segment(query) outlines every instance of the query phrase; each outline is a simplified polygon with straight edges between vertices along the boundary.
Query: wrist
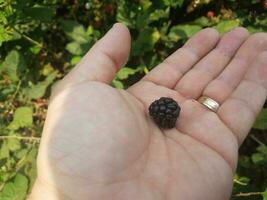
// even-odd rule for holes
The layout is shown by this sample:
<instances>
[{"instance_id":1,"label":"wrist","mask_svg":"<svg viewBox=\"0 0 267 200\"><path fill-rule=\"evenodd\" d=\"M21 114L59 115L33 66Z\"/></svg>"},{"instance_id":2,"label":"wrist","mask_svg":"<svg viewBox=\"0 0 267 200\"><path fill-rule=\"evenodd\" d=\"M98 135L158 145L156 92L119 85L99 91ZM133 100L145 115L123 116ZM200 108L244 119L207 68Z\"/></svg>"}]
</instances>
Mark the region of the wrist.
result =
<instances>
[{"instance_id":1,"label":"wrist","mask_svg":"<svg viewBox=\"0 0 267 200\"><path fill-rule=\"evenodd\" d=\"M65 198L54 188L50 185L49 185L42 181L37 178L34 184L30 194L27 200L38 200L42 199L57 200L65 200L68 198Z\"/></svg>"}]
</instances>

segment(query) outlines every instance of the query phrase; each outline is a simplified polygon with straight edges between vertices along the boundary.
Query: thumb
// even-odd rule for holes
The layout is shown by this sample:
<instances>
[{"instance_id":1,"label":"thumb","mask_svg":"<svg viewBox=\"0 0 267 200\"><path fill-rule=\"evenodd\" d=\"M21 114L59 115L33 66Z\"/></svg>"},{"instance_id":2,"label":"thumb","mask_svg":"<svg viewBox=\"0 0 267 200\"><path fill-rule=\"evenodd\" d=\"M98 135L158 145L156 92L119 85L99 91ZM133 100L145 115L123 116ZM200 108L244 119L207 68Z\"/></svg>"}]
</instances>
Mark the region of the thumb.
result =
<instances>
[{"instance_id":1,"label":"thumb","mask_svg":"<svg viewBox=\"0 0 267 200\"><path fill-rule=\"evenodd\" d=\"M105 83L110 83L114 78L116 73L120 68L127 60L129 55L130 49L131 39L129 31L127 27L121 23L116 23L106 34L106 35L97 42L83 58L78 64L62 81L66 84L75 84L84 81L97 81Z\"/></svg>"}]
</instances>

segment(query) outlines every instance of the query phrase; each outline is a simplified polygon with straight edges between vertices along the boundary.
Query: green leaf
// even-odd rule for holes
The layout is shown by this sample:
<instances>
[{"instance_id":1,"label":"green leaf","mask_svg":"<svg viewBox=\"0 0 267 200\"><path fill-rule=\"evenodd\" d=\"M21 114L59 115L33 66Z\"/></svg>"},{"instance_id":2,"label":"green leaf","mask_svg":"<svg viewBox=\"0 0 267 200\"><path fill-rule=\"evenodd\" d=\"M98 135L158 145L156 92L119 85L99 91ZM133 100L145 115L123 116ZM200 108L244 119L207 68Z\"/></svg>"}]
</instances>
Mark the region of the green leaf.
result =
<instances>
[{"instance_id":1,"label":"green leaf","mask_svg":"<svg viewBox=\"0 0 267 200\"><path fill-rule=\"evenodd\" d=\"M67 49L71 54L76 55L82 55L86 53L89 49L90 45L89 43L81 44L77 42L70 42L72 43L68 43L66 47L66 51Z\"/></svg>"},{"instance_id":2,"label":"green leaf","mask_svg":"<svg viewBox=\"0 0 267 200\"><path fill-rule=\"evenodd\" d=\"M178 5L180 8L182 6L185 0L170 0L171 4L171 6L175 7L176 6Z\"/></svg>"},{"instance_id":3,"label":"green leaf","mask_svg":"<svg viewBox=\"0 0 267 200\"><path fill-rule=\"evenodd\" d=\"M267 109L262 109L255 122L253 126L253 128L254 128L258 129L263 130L267 129Z\"/></svg>"},{"instance_id":4,"label":"green leaf","mask_svg":"<svg viewBox=\"0 0 267 200\"><path fill-rule=\"evenodd\" d=\"M28 98L31 99L37 99L43 97L45 93L48 86L52 84L56 77L58 72L56 71L54 71L54 72L47 76L45 80L40 82L35 85L34 85L30 88L26 89L26 93Z\"/></svg>"},{"instance_id":5,"label":"green leaf","mask_svg":"<svg viewBox=\"0 0 267 200\"><path fill-rule=\"evenodd\" d=\"M265 155L267 159L267 146L265 145L261 145L257 147L257 151Z\"/></svg>"},{"instance_id":6,"label":"green leaf","mask_svg":"<svg viewBox=\"0 0 267 200\"><path fill-rule=\"evenodd\" d=\"M248 184L250 180L248 177L240 176L237 174L235 174L234 178L234 182L240 185L244 186Z\"/></svg>"},{"instance_id":7,"label":"green leaf","mask_svg":"<svg viewBox=\"0 0 267 200\"><path fill-rule=\"evenodd\" d=\"M82 44L87 43L91 41L91 39L86 30L84 26L75 21L69 20L65 20L63 21L62 22L62 27L67 36L78 43Z\"/></svg>"},{"instance_id":8,"label":"green leaf","mask_svg":"<svg viewBox=\"0 0 267 200\"><path fill-rule=\"evenodd\" d=\"M76 55L80 55L84 52L83 51L81 47L81 43L80 45L78 42L70 42L72 43L68 43L66 47L66 51L67 49L71 54Z\"/></svg>"},{"instance_id":9,"label":"green leaf","mask_svg":"<svg viewBox=\"0 0 267 200\"><path fill-rule=\"evenodd\" d=\"M168 18L169 16L169 10L170 12L169 6L166 10L158 9L151 13L149 17L149 21L151 22L156 21L162 18Z\"/></svg>"},{"instance_id":10,"label":"green leaf","mask_svg":"<svg viewBox=\"0 0 267 200\"><path fill-rule=\"evenodd\" d=\"M28 149L23 146L22 147L19 151L14 152L16 153L12 155L15 155L16 157L16 158L20 159L26 156L28 155L26 154L30 151Z\"/></svg>"},{"instance_id":11,"label":"green leaf","mask_svg":"<svg viewBox=\"0 0 267 200\"><path fill-rule=\"evenodd\" d=\"M3 88L0 88L0 101L4 101L7 97L15 92L17 87L15 84L9 84L9 85Z\"/></svg>"},{"instance_id":12,"label":"green leaf","mask_svg":"<svg viewBox=\"0 0 267 200\"><path fill-rule=\"evenodd\" d=\"M0 160L3 159L8 158L8 162L9 160L10 162L11 158L10 156L13 155L14 157L14 154L10 154L11 151L11 153L14 152L22 152L20 151L16 151L20 149L21 149L21 144L19 140L15 138L9 138L5 140L4 140L1 146L0 151ZM0 170L1 172L1 168Z\"/></svg>"},{"instance_id":13,"label":"green leaf","mask_svg":"<svg viewBox=\"0 0 267 200\"><path fill-rule=\"evenodd\" d=\"M254 153L251 157L252 160L254 164L260 165L266 163L267 161L266 162L266 157L264 157L264 155L260 153Z\"/></svg>"},{"instance_id":14,"label":"green leaf","mask_svg":"<svg viewBox=\"0 0 267 200\"><path fill-rule=\"evenodd\" d=\"M131 75L135 74L137 70L135 69L125 67L120 70L119 71L116 76L117 78L121 80L126 79Z\"/></svg>"},{"instance_id":15,"label":"green leaf","mask_svg":"<svg viewBox=\"0 0 267 200\"><path fill-rule=\"evenodd\" d=\"M9 52L9 53L6 57L4 61L0 67L0 70L3 70L9 77L11 81L18 81L19 77L24 69L26 68L24 60L20 53L16 50L13 50Z\"/></svg>"},{"instance_id":16,"label":"green leaf","mask_svg":"<svg viewBox=\"0 0 267 200\"><path fill-rule=\"evenodd\" d=\"M0 199L3 200L24 200L26 197L27 192L28 188L28 180L25 176L21 174L17 174L13 182L9 182L6 184L5 185L2 192L0 194Z\"/></svg>"},{"instance_id":17,"label":"green leaf","mask_svg":"<svg viewBox=\"0 0 267 200\"><path fill-rule=\"evenodd\" d=\"M149 24L149 22L151 22L149 19L149 12L141 12L141 13L137 15L136 24L136 28L137 30L141 30Z\"/></svg>"},{"instance_id":18,"label":"green leaf","mask_svg":"<svg viewBox=\"0 0 267 200\"><path fill-rule=\"evenodd\" d=\"M33 7L25 9L25 14L36 20L38 20L42 22L50 22L52 19L54 14L54 10L50 7L46 6L36 6L34 7Z\"/></svg>"},{"instance_id":19,"label":"green leaf","mask_svg":"<svg viewBox=\"0 0 267 200\"><path fill-rule=\"evenodd\" d=\"M213 27L218 30L220 34L222 34L229 31L234 28L239 26L240 25L240 21L238 20L230 20L226 21L221 21L215 26Z\"/></svg>"},{"instance_id":20,"label":"green leaf","mask_svg":"<svg viewBox=\"0 0 267 200\"><path fill-rule=\"evenodd\" d=\"M113 81L112 79L112 86L119 89L124 89L124 86L122 82L118 80L114 79Z\"/></svg>"},{"instance_id":21,"label":"green leaf","mask_svg":"<svg viewBox=\"0 0 267 200\"><path fill-rule=\"evenodd\" d=\"M172 41L177 41L181 39L185 39L190 37L194 34L202 29L202 27L197 25L177 25L173 27L172 27L170 31L169 36Z\"/></svg>"},{"instance_id":22,"label":"green leaf","mask_svg":"<svg viewBox=\"0 0 267 200\"><path fill-rule=\"evenodd\" d=\"M45 65L44 66L41 72L42 75L47 77L48 76L54 72L55 72L55 70L51 64L52 63L48 63Z\"/></svg>"},{"instance_id":23,"label":"green leaf","mask_svg":"<svg viewBox=\"0 0 267 200\"><path fill-rule=\"evenodd\" d=\"M31 127L33 123L33 113L32 108L28 107L20 107L16 109L13 117L13 121L9 124L7 128L11 130L16 130L23 127Z\"/></svg>"},{"instance_id":24,"label":"green leaf","mask_svg":"<svg viewBox=\"0 0 267 200\"><path fill-rule=\"evenodd\" d=\"M143 29L142 29L138 36L138 37L135 42L134 40L133 47L133 54L135 55L139 55L137 54L143 53L147 51L151 51L154 47L155 43L160 39L160 35L159 31L155 28L145 28Z\"/></svg>"},{"instance_id":25,"label":"green leaf","mask_svg":"<svg viewBox=\"0 0 267 200\"><path fill-rule=\"evenodd\" d=\"M263 165L267 164L267 146L263 145L261 145L257 147L257 153L252 154L251 158L253 162L254 163L258 165Z\"/></svg>"},{"instance_id":26,"label":"green leaf","mask_svg":"<svg viewBox=\"0 0 267 200\"><path fill-rule=\"evenodd\" d=\"M9 156L9 150L7 142L7 140L3 141L3 142L0 149L0 160L6 158L10 157Z\"/></svg>"},{"instance_id":27,"label":"green leaf","mask_svg":"<svg viewBox=\"0 0 267 200\"><path fill-rule=\"evenodd\" d=\"M41 51L42 48L40 46L36 45L34 47L33 45L30 49L31 52L36 55L37 54Z\"/></svg>"},{"instance_id":28,"label":"green leaf","mask_svg":"<svg viewBox=\"0 0 267 200\"><path fill-rule=\"evenodd\" d=\"M211 25L211 21L206 17L202 16L203 17L200 17L195 20L194 19L194 24L204 27L206 26L210 26Z\"/></svg>"},{"instance_id":29,"label":"green leaf","mask_svg":"<svg viewBox=\"0 0 267 200\"><path fill-rule=\"evenodd\" d=\"M11 34L7 31L3 25L0 25L0 45L1 47L2 43L10 40L14 37L11 36L13 35Z\"/></svg>"},{"instance_id":30,"label":"green leaf","mask_svg":"<svg viewBox=\"0 0 267 200\"><path fill-rule=\"evenodd\" d=\"M265 190L262 194L263 200L267 200L267 186Z\"/></svg>"},{"instance_id":31,"label":"green leaf","mask_svg":"<svg viewBox=\"0 0 267 200\"><path fill-rule=\"evenodd\" d=\"M82 58L81 56L74 56L73 58L72 56L71 63L73 65L75 65L79 63Z\"/></svg>"},{"instance_id":32,"label":"green leaf","mask_svg":"<svg viewBox=\"0 0 267 200\"><path fill-rule=\"evenodd\" d=\"M27 165L26 164L25 170L26 176L30 178L30 184L29 182L30 188L31 188L35 180L37 175L36 164L37 148L32 148L28 154L27 157L27 161L31 164Z\"/></svg>"},{"instance_id":33,"label":"green leaf","mask_svg":"<svg viewBox=\"0 0 267 200\"><path fill-rule=\"evenodd\" d=\"M7 141L7 145L9 150L11 151L15 151L19 149L20 149L21 145L19 140L15 138L9 138Z\"/></svg>"},{"instance_id":34,"label":"green leaf","mask_svg":"<svg viewBox=\"0 0 267 200\"><path fill-rule=\"evenodd\" d=\"M117 6L116 19L119 23L120 22L124 23L127 27L131 28L135 28L139 25L136 20L137 15L140 14L140 12L142 9L140 5L136 3L133 3L133 1L118 0L117 2L118 8ZM145 12L141 12L143 15Z\"/></svg>"},{"instance_id":35,"label":"green leaf","mask_svg":"<svg viewBox=\"0 0 267 200\"><path fill-rule=\"evenodd\" d=\"M149 0L140 0L140 4L143 10L147 10L152 4L153 3Z\"/></svg>"},{"instance_id":36,"label":"green leaf","mask_svg":"<svg viewBox=\"0 0 267 200\"><path fill-rule=\"evenodd\" d=\"M6 15L6 13L4 12L0 12L0 20L1 24L7 24L8 22Z\"/></svg>"},{"instance_id":37,"label":"green leaf","mask_svg":"<svg viewBox=\"0 0 267 200\"><path fill-rule=\"evenodd\" d=\"M94 27L90 25L87 27L87 32L86 30L87 35L93 35L95 30L94 31Z\"/></svg>"},{"instance_id":38,"label":"green leaf","mask_svg":"<svg viewBox=\"0 0 267 200\"><path fill-rule=\"evenodd\" d=\"M183 5L184 1L185 0L163 0L164 4L168 6L176 7L177 6L181 7Z\"/></svg>"},{"instance_id":39,"label":"green leaf","mask_svg":"<svg viewBox=\"0 0 267 200\"><path fill-rule=\"evenodd\" d=\"M256 26L256 27L252 25L246 27L247 29L251 34L259 32L264 32L264 28L262 27L260 27Z\"/></svg>"}]
</instances>

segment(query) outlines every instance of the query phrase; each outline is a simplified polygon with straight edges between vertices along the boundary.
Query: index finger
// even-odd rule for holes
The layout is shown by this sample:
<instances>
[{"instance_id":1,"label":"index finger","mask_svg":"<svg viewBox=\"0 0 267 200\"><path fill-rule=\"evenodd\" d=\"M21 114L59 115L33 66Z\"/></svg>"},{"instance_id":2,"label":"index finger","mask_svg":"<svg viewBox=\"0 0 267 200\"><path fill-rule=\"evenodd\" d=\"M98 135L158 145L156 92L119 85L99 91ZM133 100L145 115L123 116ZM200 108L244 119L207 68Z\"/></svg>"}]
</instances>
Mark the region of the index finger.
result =
<instances>
[{"instance_id":1,"label":"index finger","mask_svg":"<svg viewBox=\"0 0 267 200\"><path fill-rule=\"evenodd\" d=\"M209 52L213 49L219 40L219 34L215 29L211 28L207 28L200 31L193 36L187 41L183 47L177 50L167 58L163 62L157 66L143 78L143 80L152 82L158 85L161 85L171 89L174 88L178 80L196 63Z\"/></svg>"}]
</instances>

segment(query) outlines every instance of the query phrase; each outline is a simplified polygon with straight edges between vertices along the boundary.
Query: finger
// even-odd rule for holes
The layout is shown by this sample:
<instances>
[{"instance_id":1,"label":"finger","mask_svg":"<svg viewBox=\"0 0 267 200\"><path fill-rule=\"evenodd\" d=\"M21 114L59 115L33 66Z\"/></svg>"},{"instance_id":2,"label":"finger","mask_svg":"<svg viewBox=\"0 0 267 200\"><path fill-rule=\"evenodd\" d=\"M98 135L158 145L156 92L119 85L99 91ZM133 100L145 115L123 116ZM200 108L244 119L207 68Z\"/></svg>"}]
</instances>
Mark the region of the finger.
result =
<instances>
[{"instance_id":1,"label":"finger","mask_svg":"<svg viewBox=\"0 0 267 200\"><path fill-rule=\"evenodd\" d=\"M184 96L188 98L198 98L201 94L210 81L212 81L226 66L234 55L241 45L247 38L249 35L247 30L243 28L236 28L229 32L224 35L216 47L190 70L177 84L175 88L180 93Z\"/></svg>"},{"instance_id":2,"label":"finger","mask_svg":"<svg viewBox=\"0 0 267 200\"><path fill-rule=\"evenodd\" d=\"M267 51L260 54L255 60L243 79L238 86L230 96L226 100L221 106L218 112L218 114L221 119L232 131L236 136L240 144L241 144L251 128L254 122L266 99L267 95Z\"/></svg>"},{"instance_id":3,"label":"finger","mask_svg":"<svg viewBox=\"0 0 267 200\"><path fill-rule=\"evenodd\" d=\"M167 58L144 77L143 80L151 81L156 84L164 86L169 88L173 88L181 77L199 60L204 56L215 46L219 39L219 33L214 29L210 28L206 28L196 34L187 41L184 46L176 51L171 55Z\"/></svg>"},{"instance_id":4,"label":"finger","mask_svg":"<svg viewBox=\"0 0 267 200\"><path fill-rule=\"evenodd\" d=\"M235 56L229 64L225 69L218 77L208 84L208 86L204 89L203 94L204 96L208 96L215 100L220 104L230 95L240 82L249 67L255 58L262 52L267 50L267 33L258 33L249 37L246 41L240 48Z\"/></svg>"},{"instance_id":5,"label":"finger","mask_svg":"<svg viewBox=\"0 0 267 200\"><path fill-rule=\"evenodd\" d=\"M121 23L116 23L106 34L103 38L98 41L71 72L63 79L64 84L65 83L75 84L84 81L99 81L105 83L110 83L114 78L116 73L125 62L127 61L130 50L130 35L129 31L127 27Z\"/></svg>"}]
</instances>

